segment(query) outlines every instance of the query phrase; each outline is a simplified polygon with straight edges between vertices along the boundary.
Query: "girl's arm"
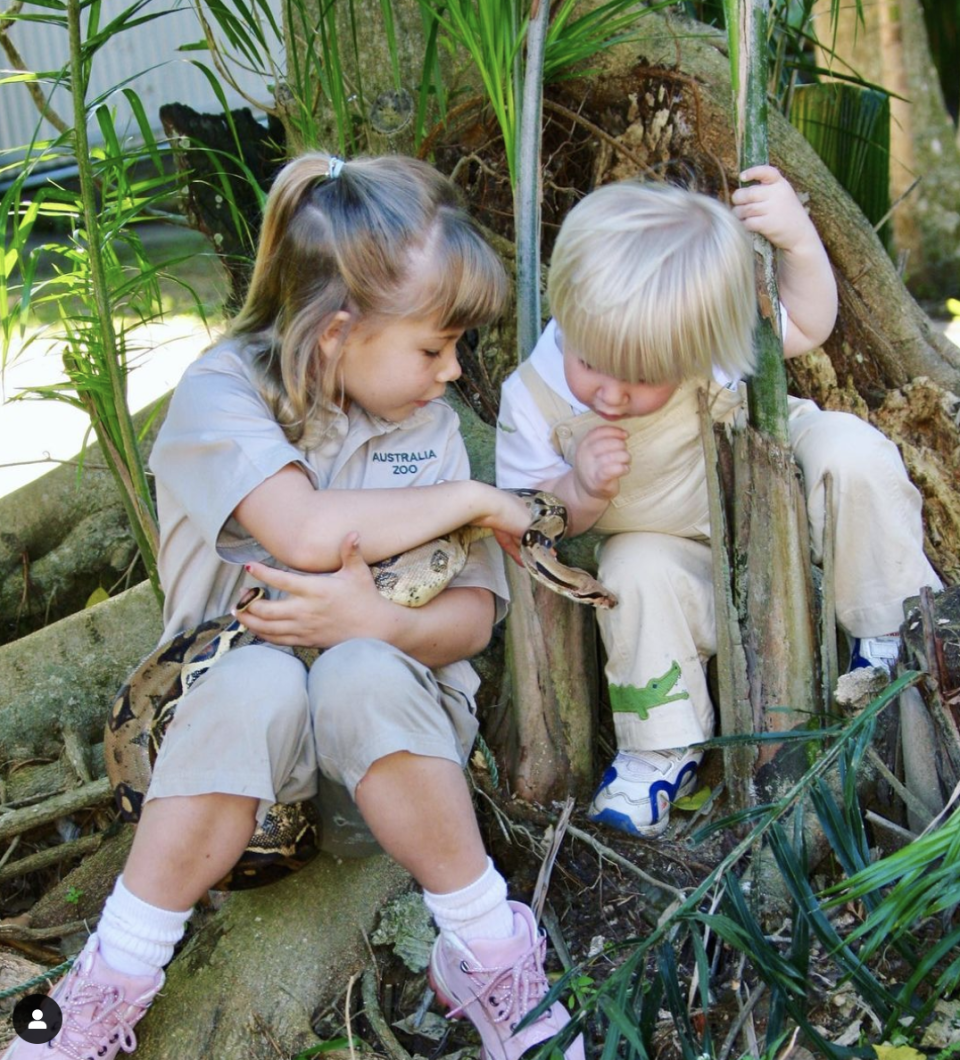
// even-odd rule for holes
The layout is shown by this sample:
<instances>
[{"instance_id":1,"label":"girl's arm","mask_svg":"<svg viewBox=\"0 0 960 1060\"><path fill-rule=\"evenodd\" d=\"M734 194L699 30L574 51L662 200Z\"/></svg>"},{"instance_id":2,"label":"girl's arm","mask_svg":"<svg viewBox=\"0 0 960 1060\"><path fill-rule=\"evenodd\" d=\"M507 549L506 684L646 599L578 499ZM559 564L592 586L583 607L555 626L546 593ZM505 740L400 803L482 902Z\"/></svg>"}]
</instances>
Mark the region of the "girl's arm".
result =
<instances>
[{"instance_id":1,"label":"girl's arm","mask_svg":"<svg viewBox=\"0 0 960 1060\"><path fill-rule=\"evenodd\" d=\"M248 565L249 573L262 582L289 595L279 600L260 599L245 609L240 618L250 630L273 643L328 648L350 639L369 637L388 642L432 669L472 656L482 651L489 641L495 617L495 601L491 591L477 587L456 587L447 589L421 608L408 608L388 601L376 591L371 573L362 559L357 534L349 534L342 543L339 569L330 574L312 575L293 574L255 563Z\"/></svg>"},{"instance_id":2,"label":"girl's arm","mask_svg":"<svg viewBox=\"0 0 960 1060\"><path fill-rule=\"evenodd\" d=\"M531 521L529 511L522 500L483 483L467 480L396 489L316 490L304 472L291 463L253 489L234 510L235 520L280 562L299 571L332 572L341 566L341 543L353 530L360 533L360 554L365 564L388 558L467 524L494 529L498 542L518 559L519 540Z\"/></svg>"},{"instance_id":3,"label":"girl's arm","mask_svg":"<svg viewBox=\"0 0 960 1060\"><path fill-rule=\"evenodd\" d=\"M777 279L780 299L787 311L790 322L784 342L784 355L789 358L808 351L822 344L832 331L837 315L837 292L834 274L824 247L813 224L789 182L773 166L757 166L742 172L741 180L757 182L732 193L733 211L747 229L765 236L778 250Z\"/></svg>"}]
</instances>

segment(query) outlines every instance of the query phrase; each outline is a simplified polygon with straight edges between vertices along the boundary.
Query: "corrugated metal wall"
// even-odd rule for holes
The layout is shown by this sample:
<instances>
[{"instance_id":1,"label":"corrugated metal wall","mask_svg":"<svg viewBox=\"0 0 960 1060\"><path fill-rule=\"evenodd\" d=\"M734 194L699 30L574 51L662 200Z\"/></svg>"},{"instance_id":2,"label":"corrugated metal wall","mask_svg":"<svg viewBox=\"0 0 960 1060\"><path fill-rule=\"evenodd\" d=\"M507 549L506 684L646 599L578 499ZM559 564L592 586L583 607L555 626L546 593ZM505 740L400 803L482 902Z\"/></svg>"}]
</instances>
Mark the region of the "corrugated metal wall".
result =
<instances>
[{"instance_id":1,"label":"corrugated metal wall","mask_svg":"<svg viewBox=\"0 0 960 1060\"><path fill-rule=\"evenodd\" d=\"M156 132L160 134L159 107L166 102L181 102L201 111L220 112L221 107L204 75L190 63L192 57L213 68L208 52L178 53L177 47L203 38L195 11L185 2L182 7L119 35L103 47L95 57L88 101L132 78L128 85L140 96L147 115ZM0 84L0 150L15 149L30 142L39 127L41 140L55 135L52 125L41 120L25 84ZM28 67L35 71L59 70L68 60L67 31L46 24L18 22L9 26L9 35ZM107 101L116 110L118 129L135 137L136 131L125 96L116 90ZM233 69L242 90L255 99L269 100L265 79L248 72ZM51 101L54 108L71 124L69 92L61 87L52 89ZM103 0L101 27L129 6L128 0ZM237 92L223 85L230 107L247 105ZM170 8L169 0L152 0L145 9L147 13ZM92 143L100 141L99 128L94 120L88 129ZM5 55L0 54L4 77L11 73ZM42 12L27 1L23 10ZM51 85L40 85L45 94L51 94Z\"/></svg>"}]
</instances>

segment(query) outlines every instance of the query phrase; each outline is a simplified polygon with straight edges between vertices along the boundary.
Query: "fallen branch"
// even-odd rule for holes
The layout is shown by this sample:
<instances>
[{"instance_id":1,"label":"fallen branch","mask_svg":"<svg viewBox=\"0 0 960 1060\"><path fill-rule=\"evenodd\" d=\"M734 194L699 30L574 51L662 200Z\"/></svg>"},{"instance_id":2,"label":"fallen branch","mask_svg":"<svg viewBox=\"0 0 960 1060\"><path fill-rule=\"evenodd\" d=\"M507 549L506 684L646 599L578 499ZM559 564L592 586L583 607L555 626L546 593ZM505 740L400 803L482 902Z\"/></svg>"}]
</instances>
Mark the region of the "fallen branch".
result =
<instances>
[{"instance_id":1,"label":"fallen branch","mask_svg":"<svg viewBox=\"0 0 960 1060\"><path fill-rule=\"evenodd\" d=\"M8 924L0 923L0 943L5 943L9 941L18 941L33 942L65 937L83 931L91 931L100 917L94 917L43 928L32 928L19 924Z\"/></svg>"},{"instance_id":2,"label":"fallen branch","mask_svg":"<svg viewBox=\"0 0 960 1060\"><path fill-rule=\"evenodd\" d=\"M546 905L542 912L542 924L548 935L555 951L565 971L569 971L574 965L571 953L561 930L559 920L552 906Z\"/></svg>"},{"instance_id":3,"label":"fallen branch","mask_svg":"<svg viewBox=\"0 0 960 1060\"><path fill-rule=\"evenodd\" d=\"M18 847L20 840L20 836L15 836L9 846L0 859L0 879L3 879L2 871L3 867Z\"/></svg>"},{"instance_id":4,"label":"fallen branch","mask_svg":"<svg viewBox=\"0 0 960 1060\"><path fill-rule=\"evenodd\" d=\"M18 860L9 865L0 868L0 882L47 868L74 857L80 857L98 850L104 838L102 832L90 836L86 836L48 848ZM13 843L16 843L20 836L16 836Z\"/></svg>"},{"instance_id":5,"label":"fallen branch","mask_svg":"<svg viewBox=\"0 0 960 1060\"><path fill-rule=\"evenodd\" d=\"M878 827L888 831L904 840L905 843L909 843L918 838L917 833L911 831L893 822L870 810L866 810L864 815L866 820Z\"/></svg>"},{"instance_id":6,"label":"fallen branch","mask_svg":"<svg viewBox=\"0 0 960 1060\"><path fill-rule=\"evenodd\" d=\"M39 804L10 812L0 817L0 841L52 822L79 810L101 805L112 799L112 786L106 777L96 781L60 794Z\"/></svg>"},{"instance_id":7,"label":"fallen branch","mask_svg":"<svg viewBox=\"0 0 960 1060\"><path fill-rule=\"evenodd\" d=\"M552 834L540 867L532 898L531 905L536 921L540 921L553 868L572 814L575 804L574 798L570 797L565 802L558 821L556 825L551 827Z\"/></svg>"},{"instance_id":8,"label":"fallen branch","mask_svg":"<svg viewBox=\"0 0 960 1060\"><path fill-rule=\"evenodd\" d=\"M363 974L361 982L361 994L364 1014L386 1053L395 1060L412 1060L411 1056L402 1046L383 1016L378 1002L376 973L372 967L368 967Z\"/></svg>"},{"instance_id":9,"label":"fallen branch","mask_svg":"<svg viewBox=\"0 0 960 1060\"><path fill-rule=\"evenodd\" d=\"M615 863L635 875L648 884L663 890L669 893L681 901L686 899L686 894L681 890L648 874L632 862L584 831L570 825L567 830L569 834L590 846L602 857Z\"/></svg>"},{"instance_id":10,"label":"fallen branch","mask_svg":"<svg viewBox=\"0 0 960 1060\"><path fill-rule=\"evenodd\" d=\"M875 749L871 746L867 748L868 756L883 778L910 809L926 822L931 816L931 811L929 807L903 784L889 768ZM916 838L914 834L903 829L899 829L901 833Z\"/></svg>"}]
</instances>

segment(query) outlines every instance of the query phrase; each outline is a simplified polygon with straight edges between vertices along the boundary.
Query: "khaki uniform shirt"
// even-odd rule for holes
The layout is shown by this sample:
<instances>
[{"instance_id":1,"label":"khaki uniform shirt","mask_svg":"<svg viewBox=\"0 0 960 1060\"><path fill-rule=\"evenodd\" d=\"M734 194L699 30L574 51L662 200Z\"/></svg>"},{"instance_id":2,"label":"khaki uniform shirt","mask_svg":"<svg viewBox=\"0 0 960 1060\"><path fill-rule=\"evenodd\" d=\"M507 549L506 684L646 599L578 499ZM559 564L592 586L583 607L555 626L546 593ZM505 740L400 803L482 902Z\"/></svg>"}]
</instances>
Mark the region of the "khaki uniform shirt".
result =
<instances>
[{"instance_id":1,"label":"khaki uniform shirt","mask_svg":"<svg viewBox=\"0 0 960 1060\"><path fill-rule=\"evenodd\" d=\"M469 462L454 410L437 400L399 424L380 420L353 404L348 412L333 409L328 427L316 447L303 452L289 442L257 390L250 365L251 356L225 341L191 364L178 386L151 454L150 467L156 477L160 530L159 572L166 594L163 641L207 619L230 612L246 587L257 584L242 567L253 560L280 566L260 543L248 534L231 515L240 501L265 480L293 462L303 469L316 489L351 489L420 486L470 478ZM486 588L497 597L497 620L505 614L508 592L499 549L490 537L474 544L466 567L451 585ZM465 660L435 670L436 679L473 696L480 681Z\"/></svg>"}]
</instances>

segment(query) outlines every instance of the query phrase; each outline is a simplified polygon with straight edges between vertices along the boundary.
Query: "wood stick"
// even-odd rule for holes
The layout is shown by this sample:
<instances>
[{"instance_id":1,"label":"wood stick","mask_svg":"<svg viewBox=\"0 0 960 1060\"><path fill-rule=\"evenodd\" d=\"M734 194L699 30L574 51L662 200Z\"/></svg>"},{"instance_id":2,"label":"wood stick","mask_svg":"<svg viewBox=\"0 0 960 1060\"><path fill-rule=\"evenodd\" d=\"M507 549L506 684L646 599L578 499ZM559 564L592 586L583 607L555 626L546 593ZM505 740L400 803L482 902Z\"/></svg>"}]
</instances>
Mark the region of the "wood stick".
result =
<instances>
[{"instance_id":1,"label":"wood stick","mask_svg":"<svg viewBox=\"0 0 960 1060\"><path fill-rule=\"evenodd\" d=\"M48 848L18 860L0 869L0 882L49 867L73 857L79 857L97 850L103 841L103 834L99 833L95 835L86 836Z\"/></svg>"},{"instance_id":2,"label":"wood stick","mask_svg":"<svg viewBox=\"0 0 960 1060\"><path fill-rule=\"evenodd\" d=\"M575 803L574 797L568 797L562 809L559 820L553 828L552 835L546 852L542 860L534 890L531 905L536 923L540 921L554 864L562 843L564 834L568 826Z\"/></svg>"},{"instance_id":3,"label":"wood stick","mask_svg":"<svg viewBox=\"0 0 960 1060\"><path fill-rule=\"evenodd\" d=\"M645 882L670 894L681 901L686 898L686 894L672 885L651 876L638 866L609 847L597 840L592 836L572 825L568 825L567 832L572 836L588 844L601 856L615 863L638 877Z\"/></svg>"},{"instance_id":4,"label":"wood stick","mask_svg":"<svg viewBox=\"0 0 960 1060\"><path fill-rule=\"evenodd\" d=\"M377 977L373 968L367 968L363 974L361 982L361 995L364 1008L363 1011L387 1054L394 1060L411 1060L411 1056L402 1046L381 1012L377 994Z\"/></svg>"},{"instance_id":5,"label":"wood stick","mask_svg":"<svg viewBox=\"0 0 960 1060\"><path fill-rule=\"evenodd\" d=\"M98 916L45 928L32 928L18 924L6 924L0 923L0 943L5 943L17 940L22 941L43 941L49 939L60 938L77 933L82 930L91 930L100 917Z\"/></svg>"},{"instance_id":6,"label":"wood stick","mask_svg":"<svg viewBox=\"0 0 960 1060\"><path fill-rule=\"evenodd\" d=\"M49 823L78 810L99 805L109 800L112 794L112 786L109 780L105 777L101 779L63 793L36 805L9 812L0 817L0 841Z\"/></svg>"}]
</instances>

